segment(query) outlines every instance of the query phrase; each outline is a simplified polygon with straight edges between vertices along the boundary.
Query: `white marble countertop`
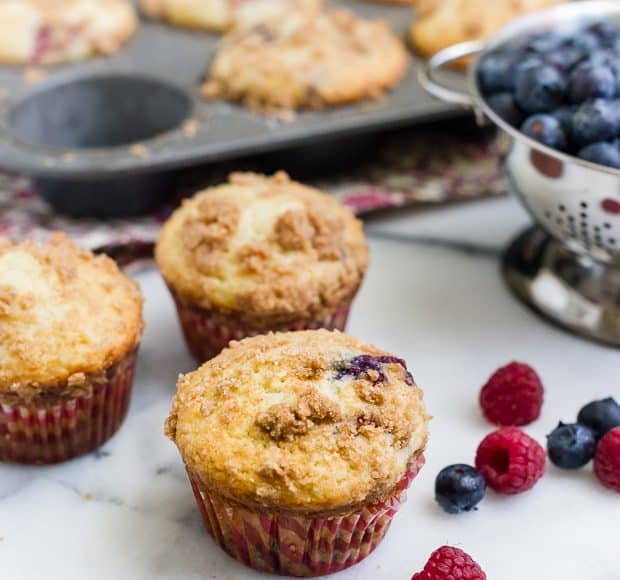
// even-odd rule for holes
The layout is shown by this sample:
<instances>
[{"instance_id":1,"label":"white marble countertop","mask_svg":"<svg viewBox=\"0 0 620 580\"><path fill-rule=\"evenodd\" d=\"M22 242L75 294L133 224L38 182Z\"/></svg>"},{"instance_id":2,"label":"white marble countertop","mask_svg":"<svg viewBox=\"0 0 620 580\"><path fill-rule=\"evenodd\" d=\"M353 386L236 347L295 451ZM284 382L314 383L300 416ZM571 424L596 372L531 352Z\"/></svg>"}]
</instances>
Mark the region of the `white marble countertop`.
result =
<instances>
[{"instance_id":1,"label":"white marble countertop","mask_svg":"<svg viewBox=\"0 0 620 580\"><path fill-rule=\"evenodd\" d=\"M365 283L352 311L349 332L406 358L418 384L424 388L429 409L434 416L426 464L382 545L364 562L338 575L338 579L406 580L423 565L432 550L445 543L461 546L481 562L491 580L620 580L620 496L599 486L589 467L577 473L564 473L552 467L533 491L510 499L489 493L477 512L458 516L445 515L433 501L433 481L440 467L453 462L472 462L478 442L490 430L477 409L477 391L493 370L512 359L526 360L541 373L547 392L542 418L526 430L540 441L559 419L571 420L584 402L613 393L619 395L619 352L572 337L542 322L509 295L499 275L498 258L501 249L529 220L514 200L504 198L420 214L407 212L368 221L373 261ZM262 577L229 558L214 545L204 530L175 447L162 434L162 423L168 411L177 373L194 367L183 344L172 304L157 273L153 269L138 276L147 300L145 310L147 324L130 413L121 431L97 453L59 466L40 468L0 466L0 578L10 580L141 580L248 579Z\"/></svg>"}]
</instances>

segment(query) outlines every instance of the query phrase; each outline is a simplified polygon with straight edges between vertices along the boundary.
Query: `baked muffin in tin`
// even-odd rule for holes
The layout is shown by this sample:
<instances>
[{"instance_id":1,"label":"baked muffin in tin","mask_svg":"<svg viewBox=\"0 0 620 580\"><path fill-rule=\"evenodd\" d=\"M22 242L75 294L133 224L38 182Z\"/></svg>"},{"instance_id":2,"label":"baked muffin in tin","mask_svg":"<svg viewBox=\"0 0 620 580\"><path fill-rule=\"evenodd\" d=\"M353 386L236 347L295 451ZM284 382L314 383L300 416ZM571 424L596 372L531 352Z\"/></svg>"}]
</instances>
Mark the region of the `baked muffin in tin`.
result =
<instances>
[{"instance_id":1,"label":"baked muffin in tin","mask_svg":"<svg viewBox=\"0 0 620 580\"><path fill-rule=\"evenodd\" d=\"M56 233L41 245L30 241L14 244L4 238L0 239L0 461L28 463L55 463L94 450L115 433L125 417L130 397L136 355L142 332L142 296L136 284L120 272L115 263L105 256L97 256L76 246L65 234Z\"/></svg>"},{"instance_id":2,"label":"baked muffin in tin","mask_svg":"<svg viewBox=\"0 0 620 580\"><path fill-rule=\"evenodd\" d=\"M414 0L416 9L410 30L411 40L416 50L425 56L431 56L442 49L457 43L469 40L485 39L512 20L533 11L540 10L565 2L567 0L494 0L490 2L486 0ZM456 64L462 67L467 66L469 59L463 59Z\"/></svg>"},{"instance_id":3,"label":"baked muffin in tin","mask_svg":"<svg viewBox=\"0 0 620 580\"><path fill-rule=\"evenodd\" d=\"M423 464L428 420L421 391L415 384L402 359L336 331L319 330L262 335L236 342L196 371L180 377L166 431L179 449L209 533L224 550L249 566L272 573L308 576L332 573L351 566L369 554L382 539L411 482Z\"/></svg>"},{"instance_id":4,"label":"baked muffin in tin","mask_svg":"<svg viewBox=\"0 0 620 580\"><path fill-rule=\"evenodd\" d=\"M269 113L297 109L315 109L367 99L376 99L395 86L406 74L410 60L404 44L382 20L363 20L348 10L306 12L290 11L283 15L260 22L253 26L235 28L223 38L212 62L207 80L201 90L206 98L221 98L242 102L251 108Z\"/></svg>"},{"instance_id":5,"label":"baked muffin in tin","mask_svg":"<svg viewBox=\"0 0 620 580\"><path fill-rule=\"evenodd\" d=\"M361 283L368 264L368 250L361 223L349 210L324 193L291 180L285 173L281 172L270 177L251 173L232 173L227 183L208 189L185 201L164 225L155 252L157 264L174 298L188 346L199 362L214 356L232 340L271 331L316 328L344 329L352 301Z\"/></svg>"},{"instance_id":6,"label":"baked muffin in tin","mask_svg":"<svg viewBox=\"0 0 620 580\"><path fill-rule=\"evenodd\" d=\"M136 13L132 5L125 0L3 0L0 4L0 63L17 64L51 64L82 60L98 54L110 54L116 52L136 31L138 24Z\"/></svg>"},{"instance_id":7,"label":"baked muffin in tin","mask_svg":"<svg viewBox=\"0 0 620 580\"><path fill-rule=\"evenodd\" d=\"M177 27L220 32L225 31L235 26L249 26L288 12L318 11L321 5L321 0L141 0L140 5L144 14L150 18L164 21L173 26Z\"/></svg>"}]
</instances>

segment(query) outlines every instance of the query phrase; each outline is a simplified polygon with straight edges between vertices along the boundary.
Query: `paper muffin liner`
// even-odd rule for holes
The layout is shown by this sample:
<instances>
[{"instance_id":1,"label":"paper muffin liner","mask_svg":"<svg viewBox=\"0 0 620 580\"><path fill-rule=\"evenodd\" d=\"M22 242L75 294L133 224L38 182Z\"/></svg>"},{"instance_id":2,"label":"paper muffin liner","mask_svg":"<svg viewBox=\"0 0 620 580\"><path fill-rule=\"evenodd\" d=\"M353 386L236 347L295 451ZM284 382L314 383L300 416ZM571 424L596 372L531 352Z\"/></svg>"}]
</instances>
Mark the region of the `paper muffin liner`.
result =
<instances>
[{"instance_id":1,"label":"paper muffin liner","mask_svg":"<svg viewBox=\"0 0 620 580\"><path fill-rule=\"evenodd\" d=\"M97 449L117 431L125 418L129 404L134 374L137 352L133 351L105 372L106 380L84 385L88 394L73 396L48 394L29 401L22 400L11 403L0 403L0 461L27 464L48 464L62 462Z\"/></svg>"},{"instance_id":2,"label":"paper muffin liner","mask_svg":"<svg viewBox=\"0 0 620 580\"><path fill-rule=\"evenodd\" d=\"M199 362L207 361L217 355L228 345L231 340L237 340L274 331L293 331L318 329L339 330L344 332L354 295L350 297L322 319L309 321L305 319L289 324L271 327L258 328L249 326L239 319L215 309L205 309L192 305L181 298L174 290L170 289L175 303L186 343L190 351Z\"/></svg>"},{"instance_id":3,"label":"paper muffin liner","mask_svg":"<svg viewBox=\"0 0 620 580\"><path fill-rule=\"evenodd\" d=\"M390 497L385 501L369 505L345 515L330 517L315 517L308 515L293 515L275 514L255 508L240 506L206 489L201 483L199 477L188 469L189 479L208 532L219 546L234 558L254 569L274 574L307 577L334 573L345 569L361 561L373 551L384 537L394 516L406 498L406 493L412 481L424 464L424 455L420 453L414 466L406 474Z\"/></svg>"}]
</instances>

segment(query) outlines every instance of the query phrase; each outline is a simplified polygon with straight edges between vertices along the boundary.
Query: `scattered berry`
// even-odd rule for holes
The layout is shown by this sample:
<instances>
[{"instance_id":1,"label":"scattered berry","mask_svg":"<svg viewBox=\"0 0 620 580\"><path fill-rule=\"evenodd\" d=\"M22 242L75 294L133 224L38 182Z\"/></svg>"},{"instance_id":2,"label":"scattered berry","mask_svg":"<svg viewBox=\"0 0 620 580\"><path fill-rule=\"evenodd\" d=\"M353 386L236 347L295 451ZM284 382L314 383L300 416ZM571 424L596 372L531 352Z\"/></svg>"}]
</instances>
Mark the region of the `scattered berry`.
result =
<instances>
[{"instance_id":1,"label":"scattered berry","mask_svg":"<svg viewBox=\"0 0 620 580\"><path fill-rule=\"evenodd\" d=\"M486 489L486 483L481 473L471 466L464 464L455 464L442 469L435 480L435 497L438 504L447 512L453 514L472 510L483 499Z\"/></svg>"},{"instance_id":2,"label":"scattered berry","mask_svg":"<svg viewBox=\"0 0 620 580\"><path fill-rule=\"evenodd\" d=\"M579 412L577 419L578 422L591 428L595 433L598 441L608 432L613 428L620 426L620 406L612 397L608 398L592 402L583 407Z\"/></svg>"},{"instance_id":3,"label":"scattered berry","mask_svg":"<svg viewBox=\"0 0 620 580\"><path fill-rule=\"evenodd\" d=\"M475 465L485 478L487 485L497 492L510 495L520 493L531 489L542 476L545 470L546 455L544 449L533 439L516 427L504 427L486 436L480 444L477 451Z\"/></svg>"},{"instance_id":4,"label":"scattered berry","mask_svg":"<svg viewBox=\"0 0 620 580\"><path fill-rule=\"evenodd\" d=\"M594 463L594 471L600 482L605 486L616 491L620 492L620 427L616 427L608 432L599 442L597 448Z\"/></svg>"},{"instance_id":5,"label":"scattered berry","mask_svg":"<svg viewBox=\"0 0 620 580\"><path fill-rule=\"evenodd\" d=\"M496 371L483 387L480 393L479 402L484 415L492 423L503 426L528 424L537 419L540 415L543 399L543 388L540 379L534 370L524 363L512 362Z\"/></svg>"},{"instance_id":6,"label":"scattered berry","mask_svg":"<svg viewBox=\"0 0 620 580\"><path fill-rule=\"evenodd\" d=\"M596 438L594 432L590 428L578 423L572 424L565 424L560 422L558 426L547 436L547 449L549 458L553 464L564 469L577 469L587 464L594 456L596 448Z\"/></svg>"},{"instance_id":7,"label":"scattered berry","mask_svg":"<svg viewBox=\"0 0 620 580\"><path fill-rule=\"evenodd\" d=\"M462 550L458 548L449 546L442 546L432 553L423 570L423 571L413 574L411 580L486 580L487 576L477 563L466 553Z\"/></svg>"}]
</instances>

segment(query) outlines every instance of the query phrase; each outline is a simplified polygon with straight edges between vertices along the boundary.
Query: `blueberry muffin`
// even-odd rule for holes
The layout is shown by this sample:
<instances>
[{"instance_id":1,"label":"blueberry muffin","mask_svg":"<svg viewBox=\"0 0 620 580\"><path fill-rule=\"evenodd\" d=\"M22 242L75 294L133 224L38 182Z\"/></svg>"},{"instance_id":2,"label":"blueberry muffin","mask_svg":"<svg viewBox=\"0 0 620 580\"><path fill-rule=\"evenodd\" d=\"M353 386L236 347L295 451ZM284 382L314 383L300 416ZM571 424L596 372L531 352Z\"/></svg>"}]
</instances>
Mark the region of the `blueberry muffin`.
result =
<instances>
[{"instance_id":1,"label":"blueberry muffin","mask_svg":"<svg viewBox=\"0 0 620 580\"><path fill-rule=\"evenodd\" d=\"M129 402L136 354L142 331L142 298L136 284L122 274L113 261L104 256L96 256L78 247L64 234L54 234L44 245L28 241L16 244L0 238L0 460L27 463L51 463L65 460L93 450L114 434L123 421Z\"/></svg>"},{"instance_id":2,"label":"blueberry muffin","mask_svg":"<svg viewBox=\"0 0 620 580\"><path fill-rule=\"evenodd\" d=\"M251 108L266 112L306 108L318 108L372 98L377 98L396 85L407 72L409 58L405 47L384 22L363 20L344 10L330 12L298 13L291 12L250 27L241 27L233 30L223 38L212 63L207 82L201 88L206 99L215 97L242 102Z\"/></svg>"},{"instance_id":3,"label":"blueberry muffin","mask_svg":"<svg viewBox=\"0 0 620 580\"><path fill-rule=\"evenodd\" d=\"M115 52L134 34L138 23L135 11L130 3L123 0L3 0L0 4L0 62L12 64L49 64L82 60L97 54L110 54Z\"/></svg>"},{"instance_id":4,"label":"blueberry muffin","mask_svg":"<svg viewBox=\"0 0 620 580\"><path fill-rule=\"evenodd\" d=\"M296 330L321 327L344 329L351 303L361 283L368 264L368 251L361 224L350 211L325 194L291 180L285 173L280 172L271 177L249 173L232 174L227 183L206 190L185 201L164 225L155 252L157 264L174 298L188 346L197 359L202 362L215 355L232 340L273 330Z\"/></svg>"},{"instance_id":5,"label":"blueberry muffin","mask_svg":"<svg viewBox=\"0 0 620 580\"><path fill-rule=\"evenodd\" d=\"M414 476L423 464L423 452L427 438L427 416L421 391L415 384L403 360L336 331L319 330L262 335L234 343L196 371L180 377L171 413L166 424L166 433L179 449L209 533L226 552L253 568L273 573L307 576L332 573L351 566L368 555L382 539Z\"/></svg>"},{"instance_id":6,"label":"blueberry muffin","mask_svg":"<svg viewBox=\"0 0 620 580\"><path fill-rule=\"evenodd\" d=\"M162 20L174 26L201 30L224 31L234 26L249 26L288 12L295 13L301 11L316 11L320 9L321 4L320 0L141 0L141 7L144 14L153 19Z\"/></svg>"},{"instance_id":7,"label":"blueberry muffin","mask_svg":"<svg viewBox=\"0 0 620 580\"><path fill-rule=\"evenodd\" d=\"M425 56L431 56L444 48L463 41L487 38L510 21L528 13L562 3L567 0L495 0L491 3L487 0L416 0L416 9L411 28L411 39L416 50ZM458 63L465 67L468 61L464 59Z\"/></svg>"}]
</instances>

